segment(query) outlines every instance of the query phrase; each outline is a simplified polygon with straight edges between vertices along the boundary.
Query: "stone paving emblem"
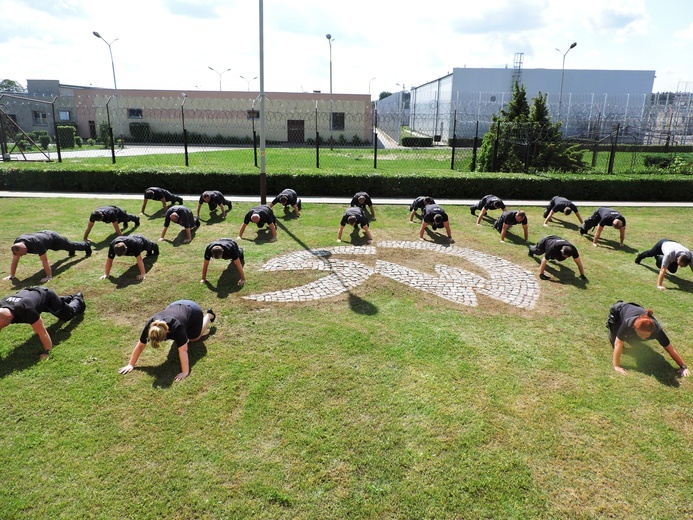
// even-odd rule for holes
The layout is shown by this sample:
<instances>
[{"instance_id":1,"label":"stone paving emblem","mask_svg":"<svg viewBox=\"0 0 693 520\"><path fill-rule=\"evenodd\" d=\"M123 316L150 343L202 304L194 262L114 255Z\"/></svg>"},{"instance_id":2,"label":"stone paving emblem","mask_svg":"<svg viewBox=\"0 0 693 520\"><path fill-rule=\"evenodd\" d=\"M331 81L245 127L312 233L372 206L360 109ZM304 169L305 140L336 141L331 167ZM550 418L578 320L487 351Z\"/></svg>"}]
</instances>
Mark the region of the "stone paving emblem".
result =
<instances>
[{"instance_id":1,"label":"stone paving emblem","mask_svg":"<svg viewBox=\"0 0 693 520\"><path fill-rule=\"evenodd\" d=\"M406 286L432 294L453 302L469 306L477 306L477 293L523 309L533 309L539 296L539 284L530 272L504 259L467 248L421 241L383 241L374 246L341 246L299 251L277 257L265 263L259 270L265 271L316 270L330 272L327 276L299 287L271 292L248 295L243 298L257 301L278 303L311 301L336 296L362 284L375 275L381 275L401 283ZM488 279L466 270L441 264L435 264L436 276L420 272L397 264L376 259L373 267L362 262L342 257L376 257L378 249L406 249L432 252L461 258L487 271Z\"/></svg>"}]
</instances>

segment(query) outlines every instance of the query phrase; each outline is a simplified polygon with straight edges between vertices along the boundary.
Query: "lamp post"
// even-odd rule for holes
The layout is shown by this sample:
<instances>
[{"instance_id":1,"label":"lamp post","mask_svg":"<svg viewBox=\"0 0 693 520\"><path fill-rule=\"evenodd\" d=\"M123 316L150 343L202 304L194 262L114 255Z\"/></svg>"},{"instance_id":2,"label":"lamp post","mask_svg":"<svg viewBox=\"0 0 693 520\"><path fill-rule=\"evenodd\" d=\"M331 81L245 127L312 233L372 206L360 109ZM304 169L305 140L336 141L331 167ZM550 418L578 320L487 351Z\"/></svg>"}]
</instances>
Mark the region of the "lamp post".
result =
<instances>
[{"instance_id":1,"label":"lamp post","mask_svg":"<svg viewBox=\"0 0 693 520\"><path fill-rule=\"evenodd\" d=\"M565 66L565 62L566 56L570 50L577 46L577 42L573 42L565 53L562 53L557 47L556 49L563 57L562 62L562 66L561 77L559 98L558 117L557 119L560 120L561 114L562 102L563 86Z\"/></svg>"},{"instance_id":2,"label":"lamp post","mask_svg":"<svg viewBox=\"0 0 693 520\"><path fill-rule=\"evenodd\" d=\"M208 68L214 72L218 74L219 78L219 90L221 93L222 89L222 81L221 76L225 73L231 70L231 68L229 68L221 72L220 72L209 66Z\"/></svg>"},{"instance_id":3,"label":"lamp post","mask_svg":"<svg viewBox=\"0 0 693 520\"><path fill-rule=\"evenodd\" d=\"M333 102L332 91L333 93L332 84L332 41L335 41L331 34L327 33L326 37L329 43L329 64L330 86L330 120L329 124L330 132L330 144L331 150L333 145L333 138L332 134L333 128Z\"/></svg>"},{"instance_id":4,"label":"lamp post","mask_svg":"<svg viewBox=\"0 0 693 520\"><path fill-rule=\"evenodd\" d=\"M253 79L246 79L243 75L239 76L239 77L247 82L247 89L249 92L249 88L250 82L258 78L256 77L251 78Z\"/></svg>"},{"instance_id":5,"label":"lamp post","mask_svg":"<svg viewBox=\"0 0 693 520\"><path fill-rule=\"evenodd\" d=\"M369 86L368 90L369 96L370 98L371 92L371 82L377 78L375 77L374 77L369 80Z\"/></svg>"},{"instance_id":6,"label":"lamp post","mask_svg":"<svg viewBox=\"0 0 693 520\"><path fill-rule=\"evenodd\" d=\"M118 93L115 69L113 56L112 49L112 44L119 39L118 38L114 39L110 43L103 38L97 31L93 31L93 35L101 40L108 45L112 68L112 72L114 84L114 89L116 101L116 108L118 116L120 143L121 149L124 145L123 138L122 115L120 109L119 97Z\"/></svg>"}]
</instances>

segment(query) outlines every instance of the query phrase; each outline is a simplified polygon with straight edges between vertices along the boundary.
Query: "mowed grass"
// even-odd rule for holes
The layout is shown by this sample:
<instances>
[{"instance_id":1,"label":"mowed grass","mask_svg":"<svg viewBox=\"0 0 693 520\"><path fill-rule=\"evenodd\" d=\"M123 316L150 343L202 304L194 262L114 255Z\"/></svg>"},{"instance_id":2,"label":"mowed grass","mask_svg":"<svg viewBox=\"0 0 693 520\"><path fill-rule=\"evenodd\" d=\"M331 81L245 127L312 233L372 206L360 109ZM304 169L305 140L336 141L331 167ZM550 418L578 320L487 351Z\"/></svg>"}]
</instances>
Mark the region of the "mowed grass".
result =
<instances>
[{"instance_id":1,"label":"mowed grass","mask_svg":"<svg viewBox=\"0 0 693 520\"><path fill-rule=\"evenodd\" d=\"M589 237L580 236L573 215L542 228L542 208L527 207L532 244L548 233L566 237L578 246L589 281L582 284L572 261L550 265L535 309L521 310L479 294L477 307L461 306L376 275L345 294L308 303L263 303L242 299L243 295L290 288L324 277L325 271L261 272L263 262L293 251L334 246L343 206L304 203L301 219L279 217L279 240L270 244L250 225L245 234L247 284L239 289L235 269L222 261L211 261L207 285L199 284L204 247L215 238L236 236L244 214L253 204L237 203L224 222L202 209L203 224L189 245L173 224L145 281L138 283L133 258L117 258L109 280L100 280L113 228L98 222L90 234L97 246L92 258L49 252L55 278L48 284L61 294L84 291L88 308L83 318L64 323L43 314L56 348L48 361L38 362L41 345L28 325L13 325L0 332L0 465L0 518L691 518L693 475L693 379L678 380L673 362L655 341L626 349L621 363L630 373L624 377L613 371L605 323L609 308L618 298L652 307L684 360L693 366L693 349L690 344L693 273L687 269L665 281L669 291L657 291L653 260L634 265L634 254L665 236L690 245L692 209L620 208L629 222L625 249L614 248L618 234L609 227L603 232L604 246L593 248ZM81 239L92 208L111 203L138 214L142 200L79 200L57 199L1 199L0 278L9 273L11 243L18 234L51 228L74 240ZM124 377L116 372L127 360L148 317L181 297L215 309L218 316L210 335L190 348L192 372L184 382L172 383L180 368L176 350L146 348L134 372ZM538 260L529 258L519 229L512 228L504 245L488 220L478 228L466 207L448 207L455 245L502 257L538 275ZM439 263L489 276L484 270L454 256L388 249L372 257L343 257L373 266L377 257L433 275ZM372 231L376 241L418 239L418 225L409 224L407 206L377 206ZM21 259L15 284L3 282L2 297L40 280L40 261L33 255ZM156 240L164 220L160 207L150 201L138 232ZM583 207L583 218L595 208Z\"/></svg>"}]
</instances>

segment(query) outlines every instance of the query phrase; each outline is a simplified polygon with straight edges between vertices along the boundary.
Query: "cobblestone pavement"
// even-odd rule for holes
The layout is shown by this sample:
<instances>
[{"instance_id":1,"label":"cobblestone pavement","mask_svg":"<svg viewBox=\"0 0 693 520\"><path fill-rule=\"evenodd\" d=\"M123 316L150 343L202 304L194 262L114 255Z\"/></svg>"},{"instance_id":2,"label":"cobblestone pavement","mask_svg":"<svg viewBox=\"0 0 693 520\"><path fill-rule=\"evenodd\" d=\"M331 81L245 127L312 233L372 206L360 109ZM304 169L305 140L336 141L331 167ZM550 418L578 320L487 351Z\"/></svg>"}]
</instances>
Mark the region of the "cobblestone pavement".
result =
<instances>
[{"instance_id":1,"label":"cobblestone pavement","mask_svg":"<svg viewBox=\"0 0 693 520\"><path fill-rule=\"evenodd\" d=\"M246 296L243 298L257 301L279 303L302 302L337 296L362 284L375 274L389 278L409 287L429 293L459 304L470 306L478 306L476 292L516 307L527 309L534 308L540 292L539 284L530 272L506 260L471 249L422 241L385 241L369 246L343 246L300 251L280 256L266 262L259 270L268 272L275 271L314 270L330 272L325 277L299 287ZM441 264L434 265L437 277L411 268L377 259L378 249L402 249L426 251L461 258L487 271L489 276L485 278L466 270ZM363 256L365 261L375 258L375 266L370 266L363 262L340 258L342 256Z\"/></svg>"}]
</instances>

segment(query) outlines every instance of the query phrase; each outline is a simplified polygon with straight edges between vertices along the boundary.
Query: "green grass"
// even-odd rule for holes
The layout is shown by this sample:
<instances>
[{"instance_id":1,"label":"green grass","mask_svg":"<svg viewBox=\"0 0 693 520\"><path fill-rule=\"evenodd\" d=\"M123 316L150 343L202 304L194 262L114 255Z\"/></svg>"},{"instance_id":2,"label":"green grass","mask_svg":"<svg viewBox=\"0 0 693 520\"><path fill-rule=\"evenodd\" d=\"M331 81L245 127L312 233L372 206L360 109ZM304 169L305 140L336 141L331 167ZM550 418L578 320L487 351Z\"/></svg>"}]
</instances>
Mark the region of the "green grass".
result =
<instances>
[{"instance_id":1,"label":"green grass","mask_svg":"<svg viewBox=\"0 0 693 520\"><path fill-rule=\"evenodd\" d=\"M616 233L607 227L604 247L595 248L577 232L573 216L541 227L541 208L528 208L531 243L548 233L564 236L578 245L589 281L580 284L573 263L549 265L552 281L542 282L537 308L522 311L480 295L478 308L460 306L376 276L344 295L305 304L265 304L242 299L243 295L293 287L323 277L325 272L263 272L259 266L276 255L334 245L342 206L305 204L300 220L281 218L277 243L256 242L256 227L245 230L247 286L237 288L235 269L213 260L208 274L209 286L199 284L204 247L213 239L235 235L250 204L236 204L226 221L204 222L191 244L183 245L174 225L145 281L138 284L133 259L116 259L110 281L99 281L113 229L109 224L97 224L90 234L97 247L91 259L49 251L55 277L49 285L62 294L84 291L88 305L83 319L61 324L43 315L57 347L49 360L37 362L41 346L28 325L13 325L0 332L0 465L0 518L685 518L693 515L690 493L693 476L693 379L677 380L672 362L657 343L627 348L621 361L629 376L614 372L604 322L614 300L636 301L652 308L683 358L693 365L693 351L689 345L693 279L689 269L666 280L668 292L657 291L653 262L633 263L634 251L649 247L664 235L690 245L692 209L622 208L629 222L625 250L613 249ZM179 370L177 353L146 348L134 372L122 377L116 370L126 363L146 320L173 300L187 297L218 311L213 333L190 348L192 370L185 382L172 383ZM79 240L94 206L112 203L138 213L141 200L77 200L57 199L4 200L0 236L0 279L9 273L9 247L18 234L48 228ZM489 223L476 227L467 207L450 207L451 226L458 245L499 256L538 274L538 261L529 257L514 227L503 245ZM409 224L406 206L379 206L372 230L375 241L416 239L418 226ZM460 258L392 249L377 257L434 275L435 263L485 273ZM34 255L20 261L17 286L4 281L3 296L41 279L40 262ZM161 211L144 219L138 231L153 239L161 233ZM373 266L375 259L355 259Z\"/></svg>"}]
</instances>

